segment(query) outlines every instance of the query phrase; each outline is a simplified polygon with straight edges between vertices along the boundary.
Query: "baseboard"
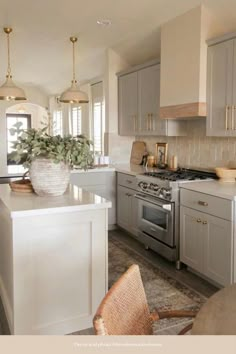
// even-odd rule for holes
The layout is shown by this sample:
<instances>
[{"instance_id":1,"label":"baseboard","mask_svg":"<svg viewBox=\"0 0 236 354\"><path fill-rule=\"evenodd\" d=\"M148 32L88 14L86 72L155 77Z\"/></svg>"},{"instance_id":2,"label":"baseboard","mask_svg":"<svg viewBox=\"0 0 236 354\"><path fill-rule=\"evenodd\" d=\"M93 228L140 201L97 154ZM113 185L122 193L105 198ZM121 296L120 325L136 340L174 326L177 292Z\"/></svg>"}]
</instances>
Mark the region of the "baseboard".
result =
<instances>
[{"instance_id":1,"label":"baseboard","mask_svg":"<svg viewBox=\"0 0 236 354\"><path fill-rule=\"evenodd\" d=\"M108 231L116 230L117 229L117 225L113 224L115 225L110 225L112 224L108 225Z\"/></svg>"}]
</instances>

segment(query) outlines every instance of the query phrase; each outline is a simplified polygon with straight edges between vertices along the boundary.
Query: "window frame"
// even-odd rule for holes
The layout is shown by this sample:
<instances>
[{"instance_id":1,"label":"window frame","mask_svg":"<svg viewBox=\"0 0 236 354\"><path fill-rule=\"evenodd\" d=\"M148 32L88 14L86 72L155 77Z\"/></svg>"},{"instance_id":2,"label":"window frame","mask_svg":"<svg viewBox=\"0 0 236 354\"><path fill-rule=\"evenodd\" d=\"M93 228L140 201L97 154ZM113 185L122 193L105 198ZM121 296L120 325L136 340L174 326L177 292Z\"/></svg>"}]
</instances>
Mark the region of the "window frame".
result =
<instances>
[{"instance_id":1,"label":"window frame","mask_svg":"<svg viewBox=\"0 0 236 354\"><path fill-rule=\"evenodd\" d=\"M63 136L64 132L63 119L63 112L62 108L60 108L55 110L54 109L52 116L52 135L55 136L59 135ZM59 111L60 112L61 124L61 130L60 134L56 133L58 134L55 133L54 128L54 116L56 113L57 115Z\"/></svg>"},{"instance_id":2,"label":"window frame","mask_svg":"<svg viewBox=\"0 0 236 354\"><path fill-rule=\"evenodd\" d=\"M75 106L71 105L70 110L70 134L73 136L77 136L83 134L83 110L81 105L77 105ZM79 115L78 117L78 112L80 112L80 129L81 127L79 134L77 130L77 134L74 134L73 129L73 110L76 110L77 112L77 118L76 116L77 122L77 128L78 126L78 121Z\"/></svg>"},{"instance_id":3,"label":"window frame","mask_svg":"<svg viewBox=\"0 0 236 354\"><path fill-rule=\"evenodd\" d=\"M7 152L7 166L17 165L16 164L16 162L8 159L8 141L9 143L8 136L8 128L7 119L12 117L13 118L26 118L27 120L27 129L30 129L32 126L32 118L31 114L25 113L6 113L6 134Z\"/></svg>"}]
</instances>

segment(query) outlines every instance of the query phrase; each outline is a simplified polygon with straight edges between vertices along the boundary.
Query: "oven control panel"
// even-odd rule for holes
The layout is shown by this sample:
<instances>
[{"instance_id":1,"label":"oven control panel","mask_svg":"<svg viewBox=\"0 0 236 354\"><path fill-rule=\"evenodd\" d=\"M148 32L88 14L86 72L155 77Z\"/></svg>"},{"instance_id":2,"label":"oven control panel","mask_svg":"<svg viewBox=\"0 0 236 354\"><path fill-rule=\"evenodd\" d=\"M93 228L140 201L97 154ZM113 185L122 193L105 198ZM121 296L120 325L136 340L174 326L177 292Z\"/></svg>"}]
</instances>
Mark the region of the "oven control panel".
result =
<instances>
[{"instance_id":1,"label":"oven control panel","mask_svg":"<svg viewBox=\"0 0 236 354\"><path fill-rule=\"evenodd\" d=\"M153 183L149 183L144 181L140 181L138 184L138 186L142 191L152 195L155 196L157 196L164 199L170 200L172 196L172 188L170 187L161 187L157 184Z\"/></svg>"}]
</instances>

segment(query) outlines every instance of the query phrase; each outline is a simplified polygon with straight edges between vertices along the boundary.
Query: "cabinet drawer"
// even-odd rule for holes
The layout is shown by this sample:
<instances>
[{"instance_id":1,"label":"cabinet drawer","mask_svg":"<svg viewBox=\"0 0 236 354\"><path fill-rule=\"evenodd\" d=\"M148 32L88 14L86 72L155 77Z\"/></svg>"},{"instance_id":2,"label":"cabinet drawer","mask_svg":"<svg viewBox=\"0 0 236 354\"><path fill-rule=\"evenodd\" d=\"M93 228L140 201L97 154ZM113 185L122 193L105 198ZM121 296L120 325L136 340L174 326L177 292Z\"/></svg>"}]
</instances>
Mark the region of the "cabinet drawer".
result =
<instances>
[{"instance_id":1,"label":"cabinet drawer","mask_svg":"<svg viewBox=\"0 0 236 354\"><path fill-rule=\"evenodd\" d=\"M180 195L180 201L181 205L197 210L228 220L232 220L232 202L226 199L220 198L206 194L188 190L181 188Z\"/></svg>"},{"instance_id":2,"label":"cabinet drawer","mask_svg":"<svg viewBox=\"0 0 236 354\"><path fill-rule=\"evenodd\" d=\"M134 176L122 173L118 173L118 177L117 181L118 185L119 185L133 189L136 189L137 185L137 181L136 176Z\"/></svg>"}]
</instances>

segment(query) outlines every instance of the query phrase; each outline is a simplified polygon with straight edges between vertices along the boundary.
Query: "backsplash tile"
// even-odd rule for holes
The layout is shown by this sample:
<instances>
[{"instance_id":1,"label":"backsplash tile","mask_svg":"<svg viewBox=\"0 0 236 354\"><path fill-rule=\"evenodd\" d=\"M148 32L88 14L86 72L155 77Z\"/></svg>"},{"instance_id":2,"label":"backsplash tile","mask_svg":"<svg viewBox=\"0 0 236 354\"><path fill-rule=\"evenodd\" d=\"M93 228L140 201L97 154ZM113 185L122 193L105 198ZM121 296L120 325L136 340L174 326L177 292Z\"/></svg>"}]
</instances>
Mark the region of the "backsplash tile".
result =
<instances>
[{"instance_id":1,"label":"backsplash tile","mask_svg":"<svg viewBox=\"0 0 236 354\"><path fill-rule=\"evenodd\" d=\"M226 167L231 159L236 161L236 138L224 138L200 136L184 137L136 137L136 140L146 141L148 152L155 155L155 144L158 142L168 142L168 161L172 155L177 155L178 159L178 165L181 167L196 167L213 169L215 167Z\"/></svg>"}]
</instances>

